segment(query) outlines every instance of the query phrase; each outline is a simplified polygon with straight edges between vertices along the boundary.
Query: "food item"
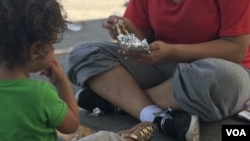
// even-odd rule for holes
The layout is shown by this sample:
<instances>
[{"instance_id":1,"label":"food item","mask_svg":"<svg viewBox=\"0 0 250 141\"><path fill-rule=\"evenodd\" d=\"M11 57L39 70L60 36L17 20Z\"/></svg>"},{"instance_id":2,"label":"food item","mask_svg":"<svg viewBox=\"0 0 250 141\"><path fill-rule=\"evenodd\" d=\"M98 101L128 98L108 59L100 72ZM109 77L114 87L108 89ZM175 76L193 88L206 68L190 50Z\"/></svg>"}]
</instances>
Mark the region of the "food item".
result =
<instances>
[{"instance_id":1,"label":"food item","mask_svg":"<svg viewBox=\"0 0 250 141\"><path fill-rule=\"evenodd\" d=\"M117 39L119 44L122 49L130 51L138 51L143 52L150 53L148 44L146 39L142 40L142 41L137 38L134 34L130 34L126 29L123 24L121 20L120 19L116 25L116 27L118 34Z\"/></svg>"}]
</instances>

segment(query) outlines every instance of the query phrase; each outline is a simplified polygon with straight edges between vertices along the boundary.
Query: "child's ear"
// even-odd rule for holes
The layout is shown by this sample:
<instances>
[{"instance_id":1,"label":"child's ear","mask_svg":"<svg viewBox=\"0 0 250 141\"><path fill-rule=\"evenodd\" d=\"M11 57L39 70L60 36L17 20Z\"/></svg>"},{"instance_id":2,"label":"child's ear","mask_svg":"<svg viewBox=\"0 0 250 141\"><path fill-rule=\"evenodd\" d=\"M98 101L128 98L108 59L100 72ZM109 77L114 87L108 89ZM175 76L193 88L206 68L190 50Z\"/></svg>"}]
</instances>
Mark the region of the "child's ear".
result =
<instances>
[{"instance_id":1,"label":"child's ear","mask_svg":"<svg viewBox=\"0 0 250 141\"><path fill-rule=\"evenodd\" d=\"M32 44L30 51L30 58L33 60L37 60L41 58L39 51L41 49L41 45L43 45L39 42L36 42Z\"/></svg>"}]
</instances>

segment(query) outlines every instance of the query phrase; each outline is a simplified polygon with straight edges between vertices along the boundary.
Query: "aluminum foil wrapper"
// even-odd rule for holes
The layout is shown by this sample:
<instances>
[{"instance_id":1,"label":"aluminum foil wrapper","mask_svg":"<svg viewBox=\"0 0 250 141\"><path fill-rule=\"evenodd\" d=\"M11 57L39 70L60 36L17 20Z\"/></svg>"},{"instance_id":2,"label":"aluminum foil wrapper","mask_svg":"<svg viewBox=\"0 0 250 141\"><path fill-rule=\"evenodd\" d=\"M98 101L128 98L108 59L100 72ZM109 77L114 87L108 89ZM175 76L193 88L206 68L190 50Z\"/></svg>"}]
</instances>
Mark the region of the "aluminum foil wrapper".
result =
<instances>
[{"instance_id":1,"label":"aluminum foil wrapper","mask_svg":"<svg viewBox=\"0 0 250 141\"><path fill-rule=\"evenodd\" d=\"M117 37L118 42L121 48L125 50L132 51L137 51L141 52L150 53L149 48L149 46L146 39L142 40L142 41L137 38L134 34L129 34L125 35L123 34L119 34Z\"/></svg>"}]
</instances>

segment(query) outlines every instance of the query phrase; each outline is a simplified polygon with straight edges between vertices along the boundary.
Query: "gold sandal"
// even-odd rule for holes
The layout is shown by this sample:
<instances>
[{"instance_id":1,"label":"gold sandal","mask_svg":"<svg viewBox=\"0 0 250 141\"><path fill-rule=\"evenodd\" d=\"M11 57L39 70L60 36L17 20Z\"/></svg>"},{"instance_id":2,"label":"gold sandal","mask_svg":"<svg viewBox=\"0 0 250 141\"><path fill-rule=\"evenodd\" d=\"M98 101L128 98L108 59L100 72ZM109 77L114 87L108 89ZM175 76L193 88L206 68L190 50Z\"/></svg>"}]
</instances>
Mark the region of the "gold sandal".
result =
<instances>
[{"instance_id":1,"label":"gold sandal","mask_svg":"<svg viewBox=\"0 0 250 141\"><path fill-rule=\"evenodd\" d=\"M133 127L127 130L119 131L118 133L121 137L126 138L130 138L136 141L149 141L154 136L155 132L156 129L154 124L150 122L142 122Z\"/></svg>"}]
</instances>

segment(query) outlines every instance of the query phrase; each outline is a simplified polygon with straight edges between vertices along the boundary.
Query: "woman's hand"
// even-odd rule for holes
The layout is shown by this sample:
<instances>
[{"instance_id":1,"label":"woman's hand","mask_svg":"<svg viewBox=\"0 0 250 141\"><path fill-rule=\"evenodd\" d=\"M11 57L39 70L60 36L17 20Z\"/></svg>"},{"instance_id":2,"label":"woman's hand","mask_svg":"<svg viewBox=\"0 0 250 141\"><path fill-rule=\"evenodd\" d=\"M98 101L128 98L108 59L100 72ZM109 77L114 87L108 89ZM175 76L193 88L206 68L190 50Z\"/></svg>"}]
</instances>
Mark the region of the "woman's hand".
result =
<instances>
[{"instance_id":1,"label":"woman's hand","mask_svg":"<svg viewBox=\"0 0 250 141\"><path fill-rule=\"evenodd\" d=\"M119 50L118 53L122 55L128 60L133 60L143 64L150 65L154 65L162 62L167 61L168 55L170 53L170 49L171 49L167 44L161 41L156 41L152 43L149 46L150 53L138 52L133 51Z\"/></svg>"}]
</instances>

